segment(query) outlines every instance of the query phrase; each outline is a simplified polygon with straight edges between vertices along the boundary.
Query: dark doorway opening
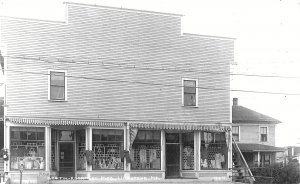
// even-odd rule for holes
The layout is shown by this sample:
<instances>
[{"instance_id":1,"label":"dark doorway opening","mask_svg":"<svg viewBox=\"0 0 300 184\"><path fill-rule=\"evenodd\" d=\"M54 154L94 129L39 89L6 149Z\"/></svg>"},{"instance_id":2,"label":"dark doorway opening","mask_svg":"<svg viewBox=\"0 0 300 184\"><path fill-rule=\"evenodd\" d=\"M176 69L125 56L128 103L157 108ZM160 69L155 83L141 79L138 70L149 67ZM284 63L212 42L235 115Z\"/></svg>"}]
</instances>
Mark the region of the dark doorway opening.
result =
<instances>
[{"instance_id":1,"label":"dark doorway opening","mask_svg":"<svg viewBox=\"0 0 300 184\"><path fill-rule=\"evenodd\" d=\"M74 177L75 175L75 170L74 151L74 143L72 142L68 142L66 143L63 142L59 143L59 176L62 177Z\"/></svg>"},{"instance_id":2,"label":"dark doorway opening","mask_svg":"<svg viewBox=\"0 0 300 184\"><path fill-rule=\"evenodd\" d=\"M177 133L167 133L166 136L166 178L179 178L180 176L180 151L179 134Z\"/></svg>"}]
</instances>

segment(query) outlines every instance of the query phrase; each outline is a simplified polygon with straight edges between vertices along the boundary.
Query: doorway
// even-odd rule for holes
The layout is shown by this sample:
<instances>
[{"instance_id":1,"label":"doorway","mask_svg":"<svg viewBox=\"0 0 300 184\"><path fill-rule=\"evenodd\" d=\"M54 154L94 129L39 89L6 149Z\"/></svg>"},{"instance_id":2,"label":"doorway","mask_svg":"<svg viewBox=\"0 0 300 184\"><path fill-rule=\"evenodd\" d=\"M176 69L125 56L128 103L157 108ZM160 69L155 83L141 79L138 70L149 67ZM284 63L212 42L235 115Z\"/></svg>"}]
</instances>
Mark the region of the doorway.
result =
<instances>
[{"instance_id":1,"label":"doorway","mask_svg":"<svg viewBox=\"0 0 300 184\"><path fill-rule=\"evenodd\" d=\"M59 145L59 176L62 177L74 177L75 175L75 170L74 151L74 143L72 142L60 142Z\"/></svg>"},{"instance_id":2,"label":"doorway","mask_svg":"<svg viewBox=\"0 0 300 184\"><path fill-rule=\"evenodd\" d=\"M166 178L179 178L180 176L180 141L179 143L180 138L180 134L178 133L166 133Z\"/></svg>"}]
</instances>

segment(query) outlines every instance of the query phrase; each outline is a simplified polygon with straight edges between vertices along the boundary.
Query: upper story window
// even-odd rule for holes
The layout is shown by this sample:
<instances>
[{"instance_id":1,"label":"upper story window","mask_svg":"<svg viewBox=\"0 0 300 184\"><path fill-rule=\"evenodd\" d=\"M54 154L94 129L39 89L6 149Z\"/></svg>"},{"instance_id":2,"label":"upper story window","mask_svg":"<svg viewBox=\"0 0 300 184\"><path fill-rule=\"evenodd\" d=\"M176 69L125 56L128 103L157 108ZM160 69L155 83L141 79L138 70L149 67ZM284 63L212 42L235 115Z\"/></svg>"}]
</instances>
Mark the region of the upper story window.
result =
<instances>
[{"instance_id":1,"label":"upper story window","mask_svg":"<svg viewBox=\"0 0 300 184\"><path fill-rule=\"evenodd\" d=\"M260 127L260 141L263 142L267 142L268 140L268 132L267 127Z\"/></svg>"},{"instance_id":2,"label":"upper story window","mask_svg":"<svg viewBox=\"0 0 300 184\"><path fill-rule=\"evenodd\" d=\"M198 105L198 100L197 96L198 96L197 84L197 80L191 79L183 79L183 105L186 106L190 106L194 107Z\"/></svg>"},{"instance_id":3,"label":"upper story window","mask_svg":"<svg viewBox=\"0 0 300 184\"><path fill-rule=\"evenodd\" d=\"M232 126L232 135L235 141L240 141L239 136L239 126Z\"/></svg>"},{"instance_id":4,"label":"upper story window","mask_svg":"<svg viewBox=\"0 0 300 184\"><path fill-rule=\"evenodd\" d=\"M49 76L49 100L54 101L66 101L66 72L64 71L50 71Z\"/></svg>"}]
</instances>

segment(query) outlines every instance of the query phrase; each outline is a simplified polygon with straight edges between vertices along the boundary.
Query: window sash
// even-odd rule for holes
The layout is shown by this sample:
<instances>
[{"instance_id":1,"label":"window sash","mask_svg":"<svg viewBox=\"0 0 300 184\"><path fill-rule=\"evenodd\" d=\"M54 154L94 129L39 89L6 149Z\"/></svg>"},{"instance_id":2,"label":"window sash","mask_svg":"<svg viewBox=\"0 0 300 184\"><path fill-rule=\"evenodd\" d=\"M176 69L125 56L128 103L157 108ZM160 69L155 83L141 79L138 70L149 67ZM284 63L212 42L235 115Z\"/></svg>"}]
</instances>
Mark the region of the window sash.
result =
<instances>
[{"instance_id":1,"label":"window sash","mask_svg":"<svg viewBox=\"0 0 300 184\"><path fill-rule=\"evenodd\" d=\"M186 106L196 106L197 104L197 84L196 80L183 80L183 105Z\"/></svg>"},{"instance_id":2,"label":"window sash","mask_svg":"<svg viewBox=\"0 0 300 184\"><path fill-rule=\"evenodd\" d=\"M65 72L60 72L50 71L50 100L65 100L65 82L66 84L65 77Z\"/></svg>"}]
</instances>

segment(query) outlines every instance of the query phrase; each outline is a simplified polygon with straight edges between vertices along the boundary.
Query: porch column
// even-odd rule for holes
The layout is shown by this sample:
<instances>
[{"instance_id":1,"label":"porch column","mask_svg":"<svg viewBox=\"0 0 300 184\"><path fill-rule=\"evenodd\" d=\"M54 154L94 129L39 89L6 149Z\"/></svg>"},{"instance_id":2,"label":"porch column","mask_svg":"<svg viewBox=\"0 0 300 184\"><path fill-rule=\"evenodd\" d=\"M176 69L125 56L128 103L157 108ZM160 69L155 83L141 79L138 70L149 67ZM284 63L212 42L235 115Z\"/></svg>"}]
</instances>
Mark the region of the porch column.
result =
<instances>
[{"instance_id":1,"label":"porch column","mask_svg":"<svg viewBox=\"0 0 300 184\"><path fill-rule=\"evenodd\" d=\"M194 149L195 147L194 152L194 162L195 160L194 165L195 166L194 170L199 171L200 169L200 161L201 163L200 154L201 140L200 140L201 138L200 131L195 131L194 136Z\"/></svg>"},{"instance_id":2,"label":"porch column","mask_svg":"<svg viewBox=\"0 0 300 184\"><path fill-rule=\"evenodd\" d=\"M259 151L258 154L258 164L259 168L261 164L260 162L261 158L260 159L261 155Z\"/></svg>"},{"instance_id":3,"label":"porch column","mask_svg":"<svg viewBox=\"0 0 300 184\"><path fill-rule=\"evenodd\" d=\"M46 171L50 171L51 163L51 129L48 125L48 127L45 127L45 169Z\"/></svg>"},{"instance_id":4,"label":"porch column","mask_svg":"<svg viewBox=\"0 0 300 184\"><path fill-rule=\"evenodd\" d=\"M162 171L166 171L166 154L165 156L166 149L165 144L166 146L165 135L165 130L161 130L161 169Z\"/></svg>"},{"instance_id":5,"label":"porch column","mask_svg":"<svg viewBox=\"0 0 300 184\"><path fill-rule=\"evenodd\" d=\"M92 129L91 127L87 127L86 130L86 150L92 150ZM87 171L91 171L87 173L87 177L90 178L90 172L92 171L92 167L91 165L87 165L86 170Z\"/></svg>"},{"instance_id":6,"label":"porch column","mask_svg":"<svg viewBox=\"0 0 300 184\"><path fill-rule=\"evenodd\" d=\"M130 128L129 124L126 123L125 126L124 145L124 150L129 150L130 148ZM131 163L128 163L127 159L124 159L124 166L125 164L124 170L126 171L130 171L131 169Z\"/></svg>"},{"instance_id":7,"label":"porch column","mask_svg":"<svg viewBox=\"0 0 300 184\"><path fill-rule=\"evenodd\" d=\"M228 168L229 170L232 169L232 164L233 166L232 159L232 153L233 155L232 150L232 145L233 147L232 142L232 131L230 131L228 132L229 136L227 141L228 141L227 147L228 145Z\"/></svg>"}]
</instances>

